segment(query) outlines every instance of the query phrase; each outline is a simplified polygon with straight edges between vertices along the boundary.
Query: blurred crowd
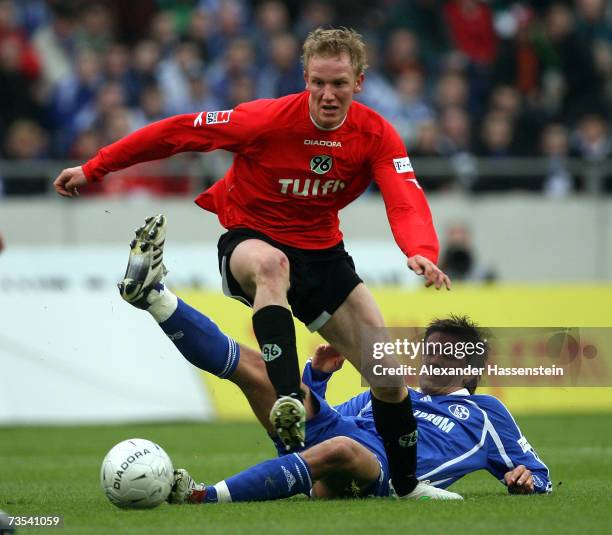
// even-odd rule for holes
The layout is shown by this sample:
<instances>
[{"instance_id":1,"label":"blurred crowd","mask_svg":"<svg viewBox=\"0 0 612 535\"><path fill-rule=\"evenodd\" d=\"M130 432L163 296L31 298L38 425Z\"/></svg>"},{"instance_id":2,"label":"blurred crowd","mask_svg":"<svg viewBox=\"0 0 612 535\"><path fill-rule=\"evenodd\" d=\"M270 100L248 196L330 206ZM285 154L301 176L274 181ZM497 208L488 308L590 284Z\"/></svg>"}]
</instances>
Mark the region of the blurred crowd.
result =
<instances>
[{"instance_id":1,"label":"blurred crowd","mask_svg":"<svg viewBox=\"0 0 612 535\"><path fill-rule=\"evenodd\" d=\"M230 0L107 0L103 2L76 0L0 0L0 160L72 159L85 162L101 147L144 125L173 114L232 108L241 102L258 98L279 96L304 90L301 43L309 31L320 26L351 26L362 32L369 48L365 89L358 99L381 113L397 127L413 157L440 157L450 160L456 172L444 180L425 181L429 189L453 188L458 180L468 180L472 189L533 189L561 195L581 188L580 177L573 176L565 161L572 155L596 162L611 158L610 112L612 108L612 2L604 0L547 1L413 0L262 1ZM549 162L547 175L519 179L508 177L486 183L473 178L473 157L505 158L514 156L544 156ZM19 180L4 176L3 195L41 193L50 187L47 179ZM179 182L150 182L153 193L187 193L189 188Z\"/></svg>"}]
</instances>

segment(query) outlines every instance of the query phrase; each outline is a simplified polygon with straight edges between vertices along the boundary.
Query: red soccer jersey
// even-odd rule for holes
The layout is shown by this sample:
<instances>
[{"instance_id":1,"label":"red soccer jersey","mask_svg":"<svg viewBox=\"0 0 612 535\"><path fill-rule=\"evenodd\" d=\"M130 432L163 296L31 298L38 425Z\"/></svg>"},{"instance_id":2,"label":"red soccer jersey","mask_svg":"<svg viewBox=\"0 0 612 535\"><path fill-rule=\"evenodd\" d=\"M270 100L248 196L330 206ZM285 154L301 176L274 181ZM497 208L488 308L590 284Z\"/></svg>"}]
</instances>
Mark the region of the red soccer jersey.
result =
<instances>
[{"instance_id":1,"label":"red soccer jersey","mask_svg":"<svg viewBox=\"0 0 612 535\"><path fill-rule=\"evenodd\" d=\"M344 124L333 130L320 129L311 120L308 107L308 91L276 99L257 100L239 105L233 110L174 116L150 125L103 149L82 168L90 181L99 181L108 173L143 161L167 157L180 152L224 149L235 153L234 161L222 180L198 196L196 202L200 207L215 213L225 228L248 228L256 230L283 244L304 249L324 249L335 245L343 238L339 226L338 212L362 193L374 178L381 190L394 237L402 251L408 256L419 254L437 262L438 241L424 194L417 182L403 143L392 126L376 112L356 102L352 102Z\"/></svg>"}]
</instances>

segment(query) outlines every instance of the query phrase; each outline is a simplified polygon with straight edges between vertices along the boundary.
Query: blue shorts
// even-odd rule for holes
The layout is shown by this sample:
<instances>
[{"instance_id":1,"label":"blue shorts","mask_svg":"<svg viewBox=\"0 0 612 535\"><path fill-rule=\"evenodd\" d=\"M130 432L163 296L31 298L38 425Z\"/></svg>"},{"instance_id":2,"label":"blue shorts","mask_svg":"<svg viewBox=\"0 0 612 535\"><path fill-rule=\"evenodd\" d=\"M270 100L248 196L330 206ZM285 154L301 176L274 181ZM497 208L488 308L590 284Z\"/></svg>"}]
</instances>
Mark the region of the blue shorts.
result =
<instances>
[{"instance_id":1,"label":"blue shorts","mask_svg":"<svg viewBox=\"0 0 612 535\"><path fill-rule=\"evenodd\" d=\"M306 422L306 440L305 447L298 451L303 451L334 437L343 436L353 439L375 455L381 467L379 479L361 493L363 497L388 497L390 493L390 473L383 443L373 427L372 422L359 418L342 416L321 397L311 390L311 395L315 397L319 404L320 409L316 416ZM285 447L276 436L273 440L279 456L286 455Z\"/></svg>"}]
</instances>

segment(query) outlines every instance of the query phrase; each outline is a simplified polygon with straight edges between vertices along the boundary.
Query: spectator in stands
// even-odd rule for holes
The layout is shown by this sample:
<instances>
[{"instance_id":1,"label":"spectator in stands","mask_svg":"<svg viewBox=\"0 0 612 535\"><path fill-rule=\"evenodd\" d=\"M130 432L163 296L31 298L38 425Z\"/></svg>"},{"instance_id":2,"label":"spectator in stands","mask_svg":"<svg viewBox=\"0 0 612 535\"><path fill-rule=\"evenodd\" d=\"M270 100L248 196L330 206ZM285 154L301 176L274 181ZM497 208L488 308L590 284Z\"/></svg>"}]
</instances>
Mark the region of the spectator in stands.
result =
<instances>
[{"instance_id":1,"label":"spectator in stands","mask_svg":"<svg viewBox=\"0 0 612 535\"><path fill-rule=\"evenodd\" d=\"M257 94L258 98L274 98L302 91L304 87L303 68L299 60L299 44L293 36L287 33L274 35L271 39L269 54L269 63L260 72L258 77Z\"/></svg>"},{"instance_id":2,"label":"spectator in stands","mask_svg":"<svg viewBox=\"0 0 612 535\"><path fill-rule=\"evenodd\" d=\"M63 80L72 74L72 66L77 53L76 39L77 23L76 17L78 12L70 4L58 3L53 6L50 23L39 27L32 37L32 43L41 62L43 78L46 89L50 90Z\"/></svg>"},{"instance_id":3,"label":"spectator in stands","mask_svg":"<svg viewBox=\"0 0 612 535\"><path fill-rule=\"evenodd\" d=\"M524 5L516 4L509 15L508 27L506 38L500 42L499 51L495 62L493 76L495 84L515 87L520 94L531 100L538 100L542 74L542 64L535 37L537 36L536 30L537 20L535 11Z\"/></svg>"},{"instance_id":4,"label":"spectator in stands","mask_svg":"<svg viewBox=\"0 0 612 535\"><path fill-rule=\"evenodd\" d=\"M122 86L116 82L107 82L101 88L96 98L95 102L91 103L78 114L75 120L74 127L75 125L74 134L71 139L71 144L76 137L81 131L93 128L99 129L103 137L105 145L118 140L113 133L121 130L125 131L125 135L134 129L131 122L132 117L126 105L126 96ZM124 128L118 128L119 119L115 117L118 110L125 118L129 125ZM112 122L113 128L108 127Z\"/></svg>"},{"instance_id":5,"label":"spectator in stands","mask_svg":"<svg viewBox=\"0 0 612 535\"><path fill-rule=\"evenodd\" d=\"M548 159L548 167L543 186L543 191L547 194L551 196L559 197L568 195L574 187L574 181L568 165L569 147L569 136L568 131L562 124L556 123L549 123L541 133L540 154Z\"/></svg>"},{"instance_id":6,"label":"spectator in stands","mask_svg":"<svg viewBox=\"0 0 612 535\"><path fill-rule=\"evenodd\" d=\"M498 39L494 30L492 12L488 4L479 0L447 0L443 8L444 16L450 30L451 40L455 47L468 59L467 72L470 91L470 112L479 113L481 105L489 90L492 66L497 54Z\"/></svg>"},{"instance_id":7,"label":"spectator in stands","mask_svg":"<svg viewBox=\"0 0 612 535\"><path fill-rule=\"evenodd\" d=\"M198 49L198 55L204 62L208 62L212 59L209 50L209 42L212 35L215 22L209 11L202 9L195 9L190 16L186 35L186 39L194 44Z\"/></svg>"},{"instance_id":8,"label":"spectator in stands","mask_svg":"<svg viewBox=\"0 0 612 535\"><path fill-rule=\"evenodd\" d=\"M151 36L159 48L159 52L160 58L165 59L172 55L175 47L179 41L179 36L175 22L171 14L165 11L161 11L155 15L151 23Z\"/></svg>"},{"instance_id":9,"label":"spectator in stands","mask_svg":"<svg viewBox=\"0 0 612 535\"><path fill-rule=\"evenodd\" d=\"M469 88L466 79L462 74L455 72L450 72L441 76L438 80L435 89L435 104L438 111L441 112L449 107L456 107L468 110Z\"/></svg>"},{"instance_id":10,"label":"spectator in stands","mask_svg":"<svg viewBox=\"0 0 612 535\"><path fill-rule=\"evenodd\" d=\"M450 106L443 110L440 118L441 132L439 147L442 154L448 158L455 177L465 190L471 187L476 177L476 165L472 153L471 132L472 128L468 114L464 109L456 106Z\"/></svg>"},{"instance_id":11,"label":"spectator in stands","mask_svg":"<svg viewBox=\"0 0 612 535\"><path fill-rule=\"evenodd\" d=\"M440 145L443 156L453 156L462 153L471 153L471 126L469 117L467 113L463 108L456 106L448 106L442 112L440 117L441 133L441 140Z\"/></svg>"},{"instance_id":12,"label":"spectator in stands","mask_svg":"<svg viewBox=\"0 0 612 535\"><path fill-rule=\"evenodd\" d=\"M609 135L607 122L602 116L595 114L589 114L582 117L579 122L577 128L572 137L572 147L576 155L589 161L594 162L601 162L612 155L612 141Z\"/></svg>"},{"instance_id":13,"label":"spectator in stands","mask_svg":"<svg viewBox=\"0 0 612 535\"><path fill-rule=\"evenodd\" d=\"M108 50L114 40L114 26L111 13L108 7L102 2L86 2L79 16L79 28L75 35L78 48L92 50L102 54Z\"/></svg>"},{"instance_id":14,"label":"spectator in stands","mask_svg":"<svg viewBox=\"0 0 612 535\"><path fill-rule=\"evenodd\" d=\"M435 120L431 120L420 123L417 129L416 138L413 144L408 144L408 151L413 158L439 158L443 157L439 127ZM433 177L425 175L419 175L419 181L425 191L448 190L452 189L455 179L454 174L444 177Z\"/></svg>"},{"instance_id":15,"label":"spectator in stands","mask_svg":"<svg viewBox=\"0 0 612 535\"><path fill-rule=\"evenodd\" d=\"M405 29L396 29L390 35L385 48L383 66L383 70L387 77L391 80L405 72L423 71L423 66L420 59L418 41L414 33Z\"/></svg>"},{"instance_id":16,"label":"spectator in stands","mask_svg":"<svg viewBox=\"0 0 612 535\"><path fill-rule=\"evenodd\" d=\"M18 160L30 162L45 158L48 154L49 141L47 133L35 122L25 119L19 119L11 124L7 133L4 145L4 157L11 160ZM12 178L3 178L2 190L4 195L8 196L25 195L34 195L44 193L49 190L50 178L33 168L31 175Z\"/></svg>"},{"instance_id":17,"label":"spectator in stands","mask_svg":"<svg viewBox=\"0 0 612 535\"><path fill-rule=\"evenodd\" d=\"M91 125L91 121L83 126L78 124L83 121L81 114L87 114L89 109L93 106L103 82L100 59L99 55L91 51L84 50L80 52L77 58L75 71L67 76L57 83L50 99L49 118L54 135L54 150L60 154L64 154L72 143L78 131Z\"/></svg>"},{"instance_id":18,"label":"spectator in stands","mask_svg":"<svg viewBox=\"0 0 612 535\"><path fill-rule=\"evenodd\" d=\"M423 74L419 71L405 71L396 78L395 89L398 96L398 109L396 114L388 117L393 123L401 137L409 144L415 137L417 131L421 124L431 121L434 116L434 111L428 102L425 95L424 78Z\"/></svg>"},{"instance_id":19,"label":"spectator in stands","mask_svg":"<svg viewBox=\"0 0 612 535\"><path fill-rule=\"evenodd\" d=\"M390 6L385 6L387 15L387 24L391 29L404 28L414 32L417 37L426 72L436 72L441 58L449 50L449 37L446 23L440 12L439 0L413 0L409 2L395 2Z\"/></svg>"},{"instance_id":20,"label":"spectator in stands","mask_svg":"<svg viewBox=\"0 0 612 535\"><path fill-rule=\"evenodd\" d=\"M28 118L40 120L40 107L35 90L37 80L34 72L30 72L24 65L24 53L23 42L17 35L13 34L0 40L0 144L10 124L19 119Z\"/></svg>"},{"instance_id":21,"label":"spectator in stands","mask_svg":"<svg viewBox=\"0 0 612 535\"><path fill-rule=\"evenodd\" d=\"M538 144L540 131L545 119L539 109L531 107L527 110L523 104L521 95L516 87L511 85L497 85L492 90L489 102L488 111L497 111L505 115L512 124L515 132L519 132L520 135L515 136L514 144L514 151L516 155L535 155Z\"/></svg>"},{"instance_id":22,"label":"spectator in stands","mask_svg":"<svg viewBox=\"0 0 612 535\"><path fill-rule=\"evenodd\" d=\"M394 116L398 113L399 103L399 99L394 87L388 78L384 74L381 69L381 61L379 48L375 41L368 41L366 44L368 62L368 66L366 75L367 79L367 83L363 85L362 92L356 95L357 100L372 108L385 117L390 118Z\"/></svg>"},{"instance_id":23,"label":"spectator in stands","mask_svg":"<svg viewBox=\"0 0 612 535\"><path fill-rule=\"evenodd\" d=\"M253 43L248 39L240 38L232 41L226 53L213 64L207 71L207 81L214 97L223 103L224 108L229 108L228 97L232 83L232 80L244 77L255 79L257 73Z\"/></svg>"},{"instance_id":24,"label":"spectator in stands","mask_svg":"<svg viewBox=\"0 0 612 535\"><path fill-rule=\"evenodd\" d=\"M286 4L277 0L266 0L257 7L256 14L256 27L253 33L253 38L255 45L256 55L258 64L264 67L273 60L273 41L275 37L282 36L289 36L297 42L296 38L291 36L291 32L289 12Z\"/></svg>"},{"instance_id":25,"label":"spectator in stands","mask_svg":"<svg viewBox=\"0 0 612 535\"><path fill-rule=\"evenodd\" d=\"M322 0L309 0L300 11L300 12L294 27L296 36L302 43L308 33L319 27L329 27L334 25L336 15L333 3Z\"/></svg>"},{"instance_id":26,"label":"spectator in stands","mask_svg":"<svg viewBox=\"0 0 612 535\"><path fill-rule=\"evenodd\" d=\"M545 34L548 60L547 67L560 75L563 83L561 110L564 119L571 120L587 112L596 111L605 107L603 100L603 82L595 67L595 59L593 47L588 43L579 38L575 30L575 18L569 7L562 3L554 3L549 8L545 17Z\"/></svg>"},{"instance_id":27,"label":"spectator in stands","mask_svg":"<svg viewBox=\"0 0 612 535\"><path fill-rule=\"evenodd\" d=\"M114 43L107 48L102 57L103 67L103 74L106 81L113 81L119 83L123 88L128 100L131 95L136 95L136 88L132 87L133 81L130 69L130 56L128 48L124 45L118 43Z\"/></svg>"},{"instance_id":28,"label":"spectator in stands","mask_svg":"<svg viewBox=\"0 0 612 535\"><path fill-rule=\"evenodd\" d=\"M132 51L130 63L129 84L130 93L128 95L128 102L132 105L136 105L140 94L145 87L158 84L159 79L158 72L158 67L161 55L159 46L156 41L146 39L138 42Z\"/></svg>"},{"instance_id":29,"label":"spectator in stands","mask_svg":"<svg viewBox=\"0 0 612 535\"><path fill-rule=\"evenodd\" d=\"M197 46L194 43L186 41L179 44L172 55L161 62L159 69L159 84L164 96L168 110L185 110L186 102L190 100L190 81L195 77L202 77L204 65Z\"/></svg>"},{"instance_id":30,"label":"spectator in stands","mask_svg":"<svg viewBox=\"0 0 612 535\"><path fill-rule=\"evenodd\" d=\"M607 0L576 0L577 20L577 34L582 38L587 41L595 42L600 41L612 45L612 8Z\"/></svg>"}]
</instances>

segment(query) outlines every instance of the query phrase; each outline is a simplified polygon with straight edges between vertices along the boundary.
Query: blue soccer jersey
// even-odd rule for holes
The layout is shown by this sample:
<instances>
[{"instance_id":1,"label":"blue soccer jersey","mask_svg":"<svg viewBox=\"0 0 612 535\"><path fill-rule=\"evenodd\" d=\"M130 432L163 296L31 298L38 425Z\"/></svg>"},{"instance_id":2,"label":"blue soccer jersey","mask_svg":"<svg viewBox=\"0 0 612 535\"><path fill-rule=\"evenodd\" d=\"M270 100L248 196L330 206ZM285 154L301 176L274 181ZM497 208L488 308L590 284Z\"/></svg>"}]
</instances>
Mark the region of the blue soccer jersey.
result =
<instances>
[{"instance_id":1,"label":"blue soccer jersey","mask_svg":"<svg viewBox=\"0 0 612 535\"><path fill-rule=\"evenodd\" d=\"M519 465L525 465L532 473L535 492L542 493L550 492L552 487L548 468L540 459L520 430L512 416L500 400L488 395L470 395L466 388L450 395L432 396L409 389L419 433L417 475L420 480L428 480L437 487L446 488L463 476L478 470L486 470L503 483L505 473ZM376 431L371 406L371 392L366 391L333 408L341 417L354 419L360 429L368 431L366 441L361 433L358 441L373 451L380 457L380 450L384 451L381 440ZM304 371L303 381L319 397L324 399L328 381L331 375L313 370L309 360Z\"/></svg>"}]
</instances>

